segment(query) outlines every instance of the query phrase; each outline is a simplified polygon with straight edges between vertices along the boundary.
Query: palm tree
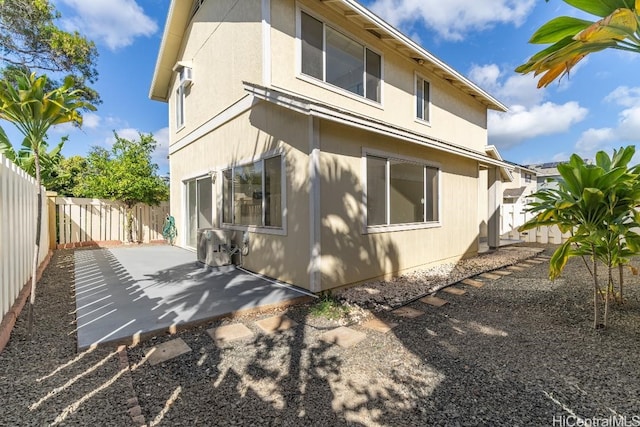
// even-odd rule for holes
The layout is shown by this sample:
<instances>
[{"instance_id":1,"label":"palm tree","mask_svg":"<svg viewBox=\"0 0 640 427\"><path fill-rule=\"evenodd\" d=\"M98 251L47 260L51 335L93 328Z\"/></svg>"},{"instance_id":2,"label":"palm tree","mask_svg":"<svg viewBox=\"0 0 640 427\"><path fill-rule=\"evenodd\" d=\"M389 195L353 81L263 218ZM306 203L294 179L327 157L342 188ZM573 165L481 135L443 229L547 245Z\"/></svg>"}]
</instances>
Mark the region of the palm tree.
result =
<instances>
[{"instance_id":1,"label":"palm tree","mask_svg":"<svg viewBox=\"0 0 640 427\"><path fill-rule=\"evenodd\" d=\"M603 293L599 286L597 266L599 260L608 267L608 283L605 295L605 311L602 326L606 326L609 300L613 289L612 269L640 248L640 237L632 230L639 226L635 207L640 199L640 183L636 169L629 169L628 165L635 152L635 148L630 146L615 152L611 158L604 152L597 153L595 165L586 164L579 156L574 154L568 163L559 165L558 170L562 177L557 188L542 189L533 195L537 200L528 209L536 215L519 229L523 231L541 226L557 226L564 233L571 232L571 237L555 251L550 261L549 277L553 280L560 275L570 257L577 256L589 256L592 260L592 274L594 281L594 328L600 327L600 298Z\"/></svg>"},{"instance_id":2,"label":"palm tree","mask_svg":"<svg viewBox=\"0 0 640 427\"><path fill-rule=\"evenodd\" d=\"M47 77L43 75L38 77L33 73L29 75L18 75L15 81L4 80L0 82L0 119L13 123L24 137L23 146L27 147L32 153L37 187L37 210L35 246L32 269L31 292L29 306L28 336L31 337L33 321L40 239L42 213L41 174L41 156L46 146L45 140L49 128L54 125L71 122L81 125L82 119L79 109L95 110L94 106L82 100L82 91L72 89L74 82L72 78L65 79L64 84L56 89L46 91Z\"/></svg>"},{"instance_id":3,"label":"palm tree","mask_svg":"<svg viewBox=\"0 0 640 427\"><path fill-rule=\"evenodd\" d=\"M538 83L538 87L545 87L557 78L569 73L572 68L587 55L609 48L640 53L640 9L640 0L563 0L568 4L580 10L600 18L597 22L564 16L555 18L541 26L532 36L528 43L551 45L535 54L525 63L516 68L516 72L526 74L533 72L535 76L544 73Z\"/></svg>"}]
</instances>

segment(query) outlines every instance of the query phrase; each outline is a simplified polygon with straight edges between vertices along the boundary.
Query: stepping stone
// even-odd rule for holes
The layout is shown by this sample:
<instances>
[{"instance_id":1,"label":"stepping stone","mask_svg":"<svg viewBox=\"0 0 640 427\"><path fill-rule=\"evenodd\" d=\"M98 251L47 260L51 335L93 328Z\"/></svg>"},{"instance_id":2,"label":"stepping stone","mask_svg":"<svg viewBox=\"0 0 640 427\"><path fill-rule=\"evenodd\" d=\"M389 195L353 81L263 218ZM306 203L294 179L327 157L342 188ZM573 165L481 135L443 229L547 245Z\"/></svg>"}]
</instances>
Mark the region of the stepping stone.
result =
<instances>
[{"instance_id":1,"label":"stepping stone","mask_svg":"<svg viewBox=\"0 0 640 427\"><path fill-rule=\"evenodd\" d=\"M539 264L543 264L541 263L545 262L541 260L529 259L525 261L525 263L537 265Z\"/></svg>"},{"instance_id":2,"label":"stepping stone","mask_svg":"<svg viewBox=\"0 0 640 427\"><path fill-rule=\"evenodd\" d=\"M535 258L537 259L545 260L549 260L552 258L549 256L544 255L540 255Z\"/></svg>"},{"instance_id":3,"label":"stepping stone","mask_svg":"<svg viewBox=\"0 0 640 427\"><path fill-rule=\"evenodd\" d=\"M463 280L462 279L461 283L478 288L480 288L484 286L484 283L481 281L468 278Z\"/></svg>"},{"instance_id":4,"label":"stepping stone","mask_svg":"<svg viewBox=\"0 0 640 427\"><path fill-rule=\"evenodd\" d=\"M497 274L487 273L483 273L479 275L480 277L492 280L496 280L501 278L503 276L501 276Z\"/></svg>"},{"instance_id":5,"label":"stepping stone","mask_svg":"<svg viewBox=\"0 0 640 427\"><path fill-rule=\"evenodd\" d=\"M533 259L535 261L539 261L540 263L544 263L549 261L551 259L549 258L542 258L538 257Z\"/></svg>"},{"instance_id":6,"label":"stepping stone","mask_svg":"<svg viewBox=\"0 0 640 427\"><path fill-rule=\"evenodd\" d=\"M156 346L145 352L145 356L148 356L149 363L153 366L192 351L190 347L180 338L175 339Z\"/></svg>"},{"instance_id":7,"label":"stepping stone","mask_svg":"<svg viewBox=\"0 0 640 427\"><path fill-rule=\"evenodd\" d=\"M386 322L377 318L374 318L362 324L363 328L371 329L380 332L385 333L398 326L398 323L390 322Z\"/></svg>"},{"instance_id":8,"label":"stepping stone","mask_svg":"<svg viewBox=\"0 0 640 427\"><path fill-rule=\"evenodd\" d=\"M298 325L296 322L283 315L281 316L275 316L260 320L261 321L256 321L256 325L264 332L268 334L287 330L294 326Z\"/></svg>"},{"instance_id":9,"label":"stepping stone","mask_svg":"<svg viewBox=\"0 0 640 427\"><path fill-rule=\"evenodd\" d=\"M496 270L491 273L494 273L498 275L504 276L511 275L512 273L511 271L505 270Z\"/></svg>"},{"instance_id":10,"label":"stepping stone","mask_svg":"<svg viewBox=\"0 0 640 427\"><path fill-rule=\"evenodd\" d=\"M450 286L443 288L442 291L453 295L463 295L467 292L464 290L453 286Z\"/></svg>"},{"instance_id":11,"label":"stepping stone","mask_svg":"<svg viewBox=\"0 0 640 427\"><path fill-rule=\"evenodd\" d=\"M207 332L214 341L219 344L226 342L234 341L253 336L253 332L242 323L237 323L216 328L208 329Z\"/></svg>"},{"instance_id":12,"label":"stepping stone","mask_svg":"<svg viewBox=\"0 0 640 427\"><path fill-rule=\"evenodd\" d=\"M320 340L321 340L330 344L336 344L343 348L349 348L355 345L366 338L366 334L344 326L329 331L324 333L320 335Z\"/></svg>"},{"instance_id":13,"label":"stepping stone","mask_svg":"<svg viewBox=\"0 0 640 427\"><path fill-rule=\"evenodd\" d=\"M425 314L425 312L420 310L405 306L406 307L401 307L392 311L393 314L401 317L410 318L415 318Z\"/></svg>"},{"instance_id":14,"label":"stepping stone","mask_svg":"<svg viewBox=\"0 0 640 427\"><path fill-rule=\"evenodd\" d=\"M449 302L445 300L438 297L432 296L426 296L428 297L421 298L420 301L426 304L436 307L441 307L447 304Z\"/></svg>"},{"instance_id":15,"label":"stepping stone","mask_svg":"<svg viewBox=\"0 0 640 427\"><path fill-rule=\"evenodd\" d=\"M505 267L509 270L517 272L525 271L526 269L526 268L518 266L507 266L509 267Z\"/></svg>"}]
</instances>

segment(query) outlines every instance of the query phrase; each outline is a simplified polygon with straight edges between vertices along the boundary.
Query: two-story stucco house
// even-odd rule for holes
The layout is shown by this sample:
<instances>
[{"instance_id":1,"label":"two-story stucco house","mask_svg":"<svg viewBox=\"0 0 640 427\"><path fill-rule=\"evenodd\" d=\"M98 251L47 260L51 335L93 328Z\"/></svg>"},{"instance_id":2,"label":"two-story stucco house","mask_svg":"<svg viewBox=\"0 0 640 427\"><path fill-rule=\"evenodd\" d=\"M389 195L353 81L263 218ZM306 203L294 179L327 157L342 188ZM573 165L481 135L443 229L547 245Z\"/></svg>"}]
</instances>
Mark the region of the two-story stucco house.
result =
<instances>
[{"instance_id":1,"label":"two-story stucco house","mask_svg":"<svg viewBox=\"0 0 640 427\"><path fill-rule=\"evenodd\" d=\"M531 195L537 191L537 174L535 170L525 166L514 164L513 181L503 184L503 202L501 210L501 238L514 239L520 238L517 228L525 224L534 215L526 211L528 205L532 200Z\"/></svg>"},{"instance_id":2,"label":"two-story stucco house","mask_svg":"<svg viewBox=\"0 0 640 427\"><path fill-rule=\"evenodd\" d=\"M169 105L170 143L171 211L179 228L179 246L196 248L198 229L214 227L225 230L246 247L241 261L244 268L317 292L434 264L455 261L477 253L480 221L480 199L489 210L489 245L497 246L499 231L500 180L510 178L511 165L501 160L494 147L487 147L487 109L505 111L504 105L354 0L172 0L149 96ZM486 185L478 185L481 172L488 176Z\"/></svg>"}]
</instances>

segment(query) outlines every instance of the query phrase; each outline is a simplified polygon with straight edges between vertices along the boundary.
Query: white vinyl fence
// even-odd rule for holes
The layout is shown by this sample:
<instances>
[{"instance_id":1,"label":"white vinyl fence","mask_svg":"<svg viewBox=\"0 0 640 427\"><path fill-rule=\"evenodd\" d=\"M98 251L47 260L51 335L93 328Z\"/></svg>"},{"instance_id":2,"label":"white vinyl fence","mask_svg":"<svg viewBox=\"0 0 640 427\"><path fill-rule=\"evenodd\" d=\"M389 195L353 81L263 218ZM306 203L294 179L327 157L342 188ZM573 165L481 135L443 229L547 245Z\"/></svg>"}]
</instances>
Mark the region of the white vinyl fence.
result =
<instances>
[{"instance_id":1,"label":"white vinyl fence","mask_svg":"<svg viewBox=\"0 0 640 427\"><path fill-rule=\"evenodd\" d=\"M16 300L22 288L28 283L31 276L35 241L37 209L37 187L33 178L0 154L0 307L3 319ZM41 264L47 256L49 251L48 209L46 195L43 188L42 193L42 205L43 209L39 258Z\"/></svg>"},{"instance_id":2,"label":"white vinyl fence","mask_svg":"<svg viewBox=\"0 0 640 427\"><path fill-rule=\"evenodd\" d=\"M501 239L521 240L530 243L555 244L563 244L570 236L569 232L563 235L556 226L550 227L541 227L523 232L518 232L518 227L522 225L527 221L532 218L532 215L524 212L524 207L520 205L514 205L506 204L502 206L501 215Z\"/></svg>"},{"instance_id":3,"label":"white vinyl fence","mask_svg":"<svg viewBox=\"0 0 640 427\"><path fill-rule=\"evenodd\" d=\"M58 238L57 242L61 247L70 246L79 246L96 242L125 242L129 240L126 231L126 207L120 203L108 200L81 198L56 197L55 201L57 212ZM159 206L137 205L133 208L133 241L147 243L163 240L162 229L166 215L169 211L169 202L163 202Z\"/></svg>"}]
</instances>

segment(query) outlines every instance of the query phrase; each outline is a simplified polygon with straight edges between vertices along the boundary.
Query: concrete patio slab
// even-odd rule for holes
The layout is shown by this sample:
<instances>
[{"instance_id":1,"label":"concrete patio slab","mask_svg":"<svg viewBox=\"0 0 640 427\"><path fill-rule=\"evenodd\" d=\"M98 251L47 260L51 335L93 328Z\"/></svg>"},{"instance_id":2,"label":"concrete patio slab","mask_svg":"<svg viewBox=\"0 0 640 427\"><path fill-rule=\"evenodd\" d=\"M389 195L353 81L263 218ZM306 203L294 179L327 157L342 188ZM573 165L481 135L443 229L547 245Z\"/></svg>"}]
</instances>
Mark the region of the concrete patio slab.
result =
<instances>
[{"instance_id":1,"label":"concrete patio slab","mask_svg":"<svg viewBox=\"0 0 640 427\"><path fill-rule=\"evenodd\" d=\"M366 334L344 326L328 331L320 335L320 340L332 344L336 344L343 348L349 348L354 346L358 343L366 338Z\"/></svg>"},{"instance_id":2,"label":"concrete patio slab","mask_svg":"<svg viewBox=\"0 0 640 427\"><path fill-rule=\"evenodd\" d=\"M436 307L441 307L447 304L448 302L449 301L433 296L428 296L421 298L420 301L426 304Z\"/></svg>"},{"instance_id":3,"label":"concrete patio slab","mask_svg":"<svg viewBox=\"0 0 640 427\"><path fill-rule=\"evenodd\" d=\"M391 313L398 316L406 318L415 318L425 314L425 312L424 311L405 306L394 310Z\"/></svg>"},{"instance_id":4,"label":"concrete patio slab","mask_svg":"<svg viewBox=\"0 0 640 427\"><path fill-rule=\"evenodd\" d=\"M468 278L463 280L460 283L478 288L480 288L484 286L484 282L477 280Z\"/></svg>"},{"instance_id":5,"label":"concrete patio slab","mask_svg":"<svg viewBox=\"0 0 640 427\"><path fill-rule=\"evenodd\" d=\"M377 318L373 318L362 324L362 327L373 330L383 333L387 333L392 329L398 326L398 323L392 322L387 322Z\"/></svg>"},{"instance_id":6,"label":"concrete patio slab","mask_svg":"<svg viewBox=\"0 0 640 427\"><path fill-rule=\"evenodd\" d=\"M103 249L87 249L74 251L77 331L78 348L82 349L103 343L114 342L131 344L158 333L169 331L173 332L188 325L202 323L218 318L243 312L293 304L310 298L310 294L302 290L240 270L232 266L208 268L196 262L195 253L174 246L138 246Z\"/></svg>"},{"instance_id":7,"label":"concrete patio slab","mask_svg":"<svg viewBox=\"0 0 640 427\"><path fill-rule=\"evenodd\" d=\"M178 338L158 345L145 352L145 355L148 356L148 360L151 365L155 365L177 357L191 351L191 348L180 338Z\"/></svg>"},{"instance_id":8,"label":"concrete patio slab","mask_svg":"<svg viewBox=\"0 0 640 427\"><path fill-rule=\"evenodd\" d=\"M255 322L258 327L264 332L268 334L285 331L297 325L296 322L283 315L274 316L260 320Z\"/></svg>"},{"instance_id":9,"label":"concrete patio slab","mask_svg":"<svg viewBox=\"0 0 640 427\"><path fill-rule=\"evenodd\" d=\"M241 323L233 324L210 329L207 330L208 335L218 344L249 338L253 337L253 332L247 327Z\"/></svg>"},{"instance_id":10,"label":"concrete patio slab","mask_svg":"<svg viewBox=\"0 0 640 427\"><path fill-rule=\"evenodd\" d=\"M502 276L497 274L489 273L483 273L479 275L479 277L484 278L491 280L496 280L501 278Z\"/></svg>"},{"instance_id":11,"label":"concrete patio slab","mask_svg":"<svg viewBox=\"0 0 640 427\"><path fill-rule=\"evenodd\" d=\"M462 289L453 286L449 286L447 287L442 289L442 291L450 294L460 296L466 294L466 291Z\"/></svg>"}]
</instances>

